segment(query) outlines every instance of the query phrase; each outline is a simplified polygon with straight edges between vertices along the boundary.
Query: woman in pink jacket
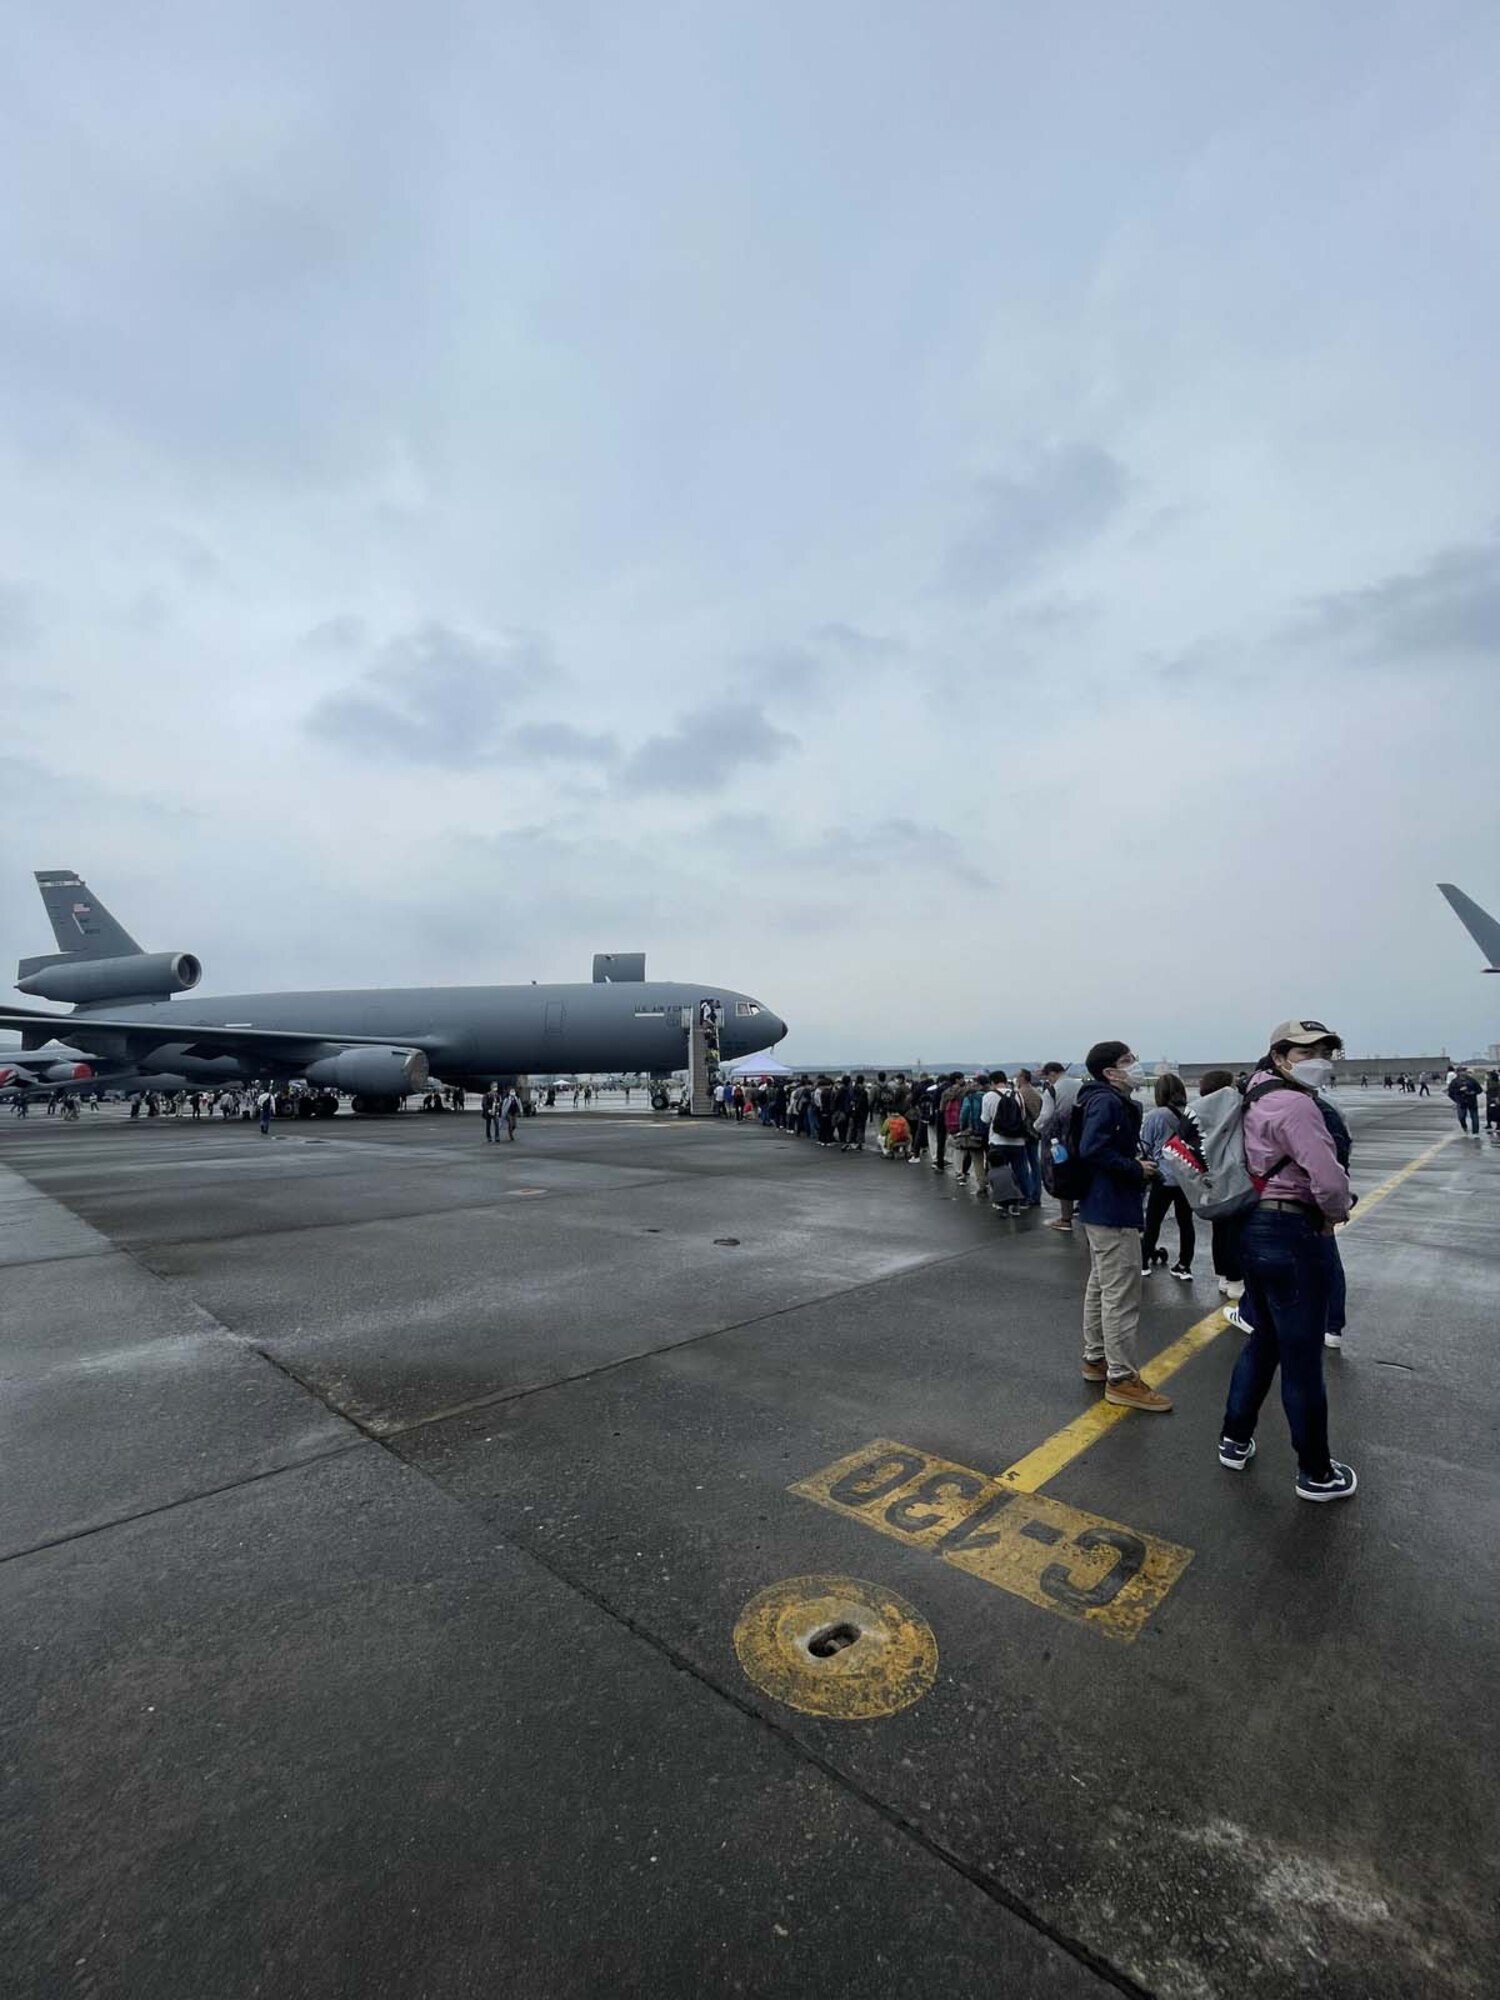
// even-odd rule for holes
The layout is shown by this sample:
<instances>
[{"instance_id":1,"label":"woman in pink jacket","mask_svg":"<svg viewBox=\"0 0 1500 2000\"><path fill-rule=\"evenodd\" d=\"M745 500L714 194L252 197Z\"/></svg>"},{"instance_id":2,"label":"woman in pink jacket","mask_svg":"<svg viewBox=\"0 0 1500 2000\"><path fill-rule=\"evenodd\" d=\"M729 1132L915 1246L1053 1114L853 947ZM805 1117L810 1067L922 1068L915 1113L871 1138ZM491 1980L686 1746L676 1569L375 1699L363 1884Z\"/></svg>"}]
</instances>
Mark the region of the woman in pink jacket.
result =
<instances>
[{"instance_id":1,"label":"woman in pink jacket","mask_svg":"<svg viewBox=\"0 0 1500 2000\"><path fill-rule=\"evenodd\" d=\"M1254 1324L1231 1380L1219 1449L1221 1464L1242 1472L1255 1454L1255 1428L1261 1406L1280 1368L1282 1397L1299 1466L1295 1489L1299 1498L1320 1502L1349 1498L1357 1487L1355 1472L1329 1455L1323 1357L1328 1308L1328 1264L1319 1242L1350 1214L1349 1182L1315 1097L1333 1078L1333 1056L1342 1039L1319 1020L1293 1020L1280 1025L1247 1087L1243 1129L1246 1163L1259 1188L1259 1199L1242 1224L1239 1247L1244 1269L1246 1317Z\"/></svg>"}]
</instances>

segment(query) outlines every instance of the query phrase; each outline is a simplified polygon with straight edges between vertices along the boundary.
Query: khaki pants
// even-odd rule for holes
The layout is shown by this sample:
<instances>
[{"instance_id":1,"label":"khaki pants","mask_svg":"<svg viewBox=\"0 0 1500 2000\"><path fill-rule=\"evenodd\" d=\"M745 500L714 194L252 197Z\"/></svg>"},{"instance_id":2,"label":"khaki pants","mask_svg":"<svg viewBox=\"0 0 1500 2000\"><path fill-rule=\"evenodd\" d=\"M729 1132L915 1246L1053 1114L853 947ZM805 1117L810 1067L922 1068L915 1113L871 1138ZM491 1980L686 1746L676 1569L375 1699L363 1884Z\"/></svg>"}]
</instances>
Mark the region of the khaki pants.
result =
<instances>
[{"instance_id":1,"label":"khaki pants","mask_svg":"<svg viewBox=\"0 0 1500 2000\"><path fill-rule=\"evenodd\" d=\"M1084 1300L1084 1359L1093 1361L1106 1358L1111 1381L1137 1373L1136 1342L1142 1292L1141 1233L1138 1229L1083 1225L1090 1255L1090 1272Z\"/></svg>"}]
</instances>

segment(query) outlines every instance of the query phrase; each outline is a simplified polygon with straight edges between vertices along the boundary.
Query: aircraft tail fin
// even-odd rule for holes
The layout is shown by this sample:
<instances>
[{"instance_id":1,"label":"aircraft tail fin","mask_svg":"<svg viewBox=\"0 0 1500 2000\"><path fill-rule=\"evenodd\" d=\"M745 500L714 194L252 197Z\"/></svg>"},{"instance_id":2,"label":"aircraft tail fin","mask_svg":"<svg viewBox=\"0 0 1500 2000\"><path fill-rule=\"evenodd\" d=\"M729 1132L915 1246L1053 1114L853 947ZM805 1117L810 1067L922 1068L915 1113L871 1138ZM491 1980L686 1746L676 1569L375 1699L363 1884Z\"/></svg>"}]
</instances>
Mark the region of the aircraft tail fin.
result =
<instances>
[{"instance_id":1,"label":"aircraft tail fin","mask_svg":"<svg viewBox=\"0 0 1500 2000\"><path fill-rule=\"evenodd\" d=\"M121 926L73 870L36 871L35 877L61 954L71 959L96 959L138 955L142 948ZM45 963L57 962L49 957Z\"/></svg>"},{"instance_id":2,"label":"aircraft tail fin","mask_svg":"<svg viewBox=\"0 0 1500 2000\"><path fill-rule=\"evenodd\" d=\"M1464 926L1486 957L1488 971L1500 973L1500 922L1452 884L1440 883L1438 887Z\"/></svg>"}]
</instances>

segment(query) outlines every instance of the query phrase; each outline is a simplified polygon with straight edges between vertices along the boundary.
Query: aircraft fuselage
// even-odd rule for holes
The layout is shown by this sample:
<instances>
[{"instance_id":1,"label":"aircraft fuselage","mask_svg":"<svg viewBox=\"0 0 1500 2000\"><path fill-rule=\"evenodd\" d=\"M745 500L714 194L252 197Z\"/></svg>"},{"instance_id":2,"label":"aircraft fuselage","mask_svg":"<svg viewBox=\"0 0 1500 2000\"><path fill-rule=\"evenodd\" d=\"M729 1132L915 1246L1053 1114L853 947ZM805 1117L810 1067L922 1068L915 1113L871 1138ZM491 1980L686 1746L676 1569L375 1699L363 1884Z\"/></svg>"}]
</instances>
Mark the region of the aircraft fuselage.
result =
<instances>
[{"instance_id":1,"label":"aircraft fuselage","mask_svg":"<svg viewBox=\"0 0 1500 2000\"><path fill-rule=\"evenodd\" d=\"M644 981L481 987L442 987L232 995L99 1008L116 1020L171 1025L306 1030L312 1035L381 1037L395 1046L422 1046L435 1076L455 1080L560 1072L669 1071L685 1066L689 1042L683 1014L710 998L721 1004L720 1051L725 1060L763 1050L785 1036L785 1022L751 996L708 984ZM141 1069L168 1071L206 1081L274 1074L287 1066L268 1057L190 1057L181 1052L190 1035L181 1042L163 1043L140 1062ZM68 1037L88 1046L87 1010L68 1016Z\"/></svg>"}]
</instances>

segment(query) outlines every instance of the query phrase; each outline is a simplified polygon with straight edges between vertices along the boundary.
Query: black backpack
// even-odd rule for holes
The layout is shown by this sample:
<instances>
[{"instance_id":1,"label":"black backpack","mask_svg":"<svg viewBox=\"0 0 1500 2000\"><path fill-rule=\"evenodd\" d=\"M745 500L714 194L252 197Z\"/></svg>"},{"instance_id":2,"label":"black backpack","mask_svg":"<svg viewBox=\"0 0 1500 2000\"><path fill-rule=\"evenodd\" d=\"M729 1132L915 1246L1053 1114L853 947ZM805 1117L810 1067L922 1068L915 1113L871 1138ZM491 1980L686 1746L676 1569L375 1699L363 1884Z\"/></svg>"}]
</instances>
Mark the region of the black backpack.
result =
<instances>
[{"instance_id":1,"label":"black backpack","mask_svg":"<svg viewBox=\"0 0 1500 2000\"><path fill-rule=\"evenodd\" d=\"M997 1105L991 1123L990 1131L992 1141L1003 1139L1024 1139L1027 1135L1027 1121L1024 1108L1018 1095L1013 1091L1004 1091L999 1094Z\"/></svg>"},{"instance_id":2,"label":"black backpack","mask_svg":"<svg viewBox=\"0 0 1500 2000\"><path fill-rule=\"evenodd\" d=\"M1091 1170L1081 1157L1080 1148L1084 1106L1076 1099L1069 1116L1065 1137L1054 1131L1050 1139L1052 1192L1060 1200L1080 1201L1088 1192L1092 1177Z\"/></svg>"}]
</instances>

